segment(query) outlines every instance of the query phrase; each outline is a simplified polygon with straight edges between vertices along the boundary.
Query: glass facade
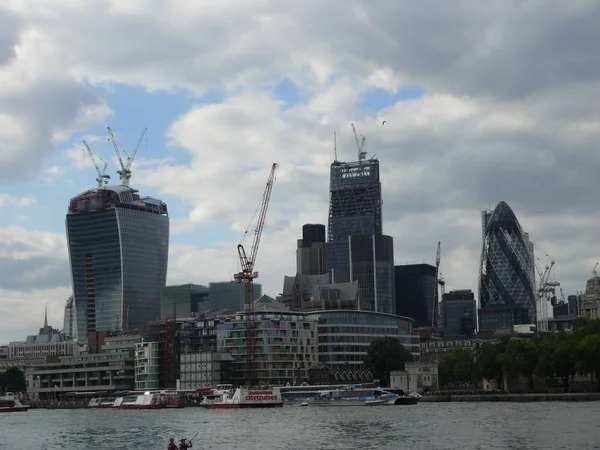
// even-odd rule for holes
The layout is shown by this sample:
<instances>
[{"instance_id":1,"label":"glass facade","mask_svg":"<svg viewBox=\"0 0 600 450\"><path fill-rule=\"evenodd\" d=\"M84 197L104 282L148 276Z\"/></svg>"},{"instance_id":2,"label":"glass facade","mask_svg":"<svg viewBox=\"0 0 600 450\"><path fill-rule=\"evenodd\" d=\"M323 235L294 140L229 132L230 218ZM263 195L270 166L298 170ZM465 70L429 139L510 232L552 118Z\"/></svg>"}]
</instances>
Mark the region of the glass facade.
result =
<instances>
[{"instance_id":1,"label":"glass facade","mask_svg":"<svg viewBox=\"0 0 600 450\"><path fill-rule=\"evenodd\" d=\"M402 265L394 267L395 281L395 313L402 316L409 317L415 320L415 327L431 326L432 320L433 308L438 306L434 303L436 284L436 267L426 264L414 264L412 265Z\"/></svg>"},{"instance_id":2,"label":"glass facade","mask_svg":"<svg viewBox=\"0 0 600 450\"><path fill-rule=\"evenodd\" d=\"M108 186L84 192L71 200L66 220L66 227L72 278L74 302L78 337L85 340L89 331L117 331L139 327L149 321L160 319L161 292L166 282L169 237L169 222L166 205L159 200L139 197L135 190L122 186Z\"/></svg>"},{"instance_id":3,"label":"glass facade","mask_svg":"<svg viewBox=\"0 0 600 450\"><path fill-rule=\"evenodd\" d=\"M456 338L461 337L472 338L476 328L476 304L472 290L463 290L461 291L454 291L444 294L441 304L441 318L442 326L446 338L452 337Z\"/></svg>"},{"instance_id":4,"label":"glass facade","mask_svg":"<svg viewBox=\"0 0 600 450\"><path fill-rule=\"evenodd\" d=\"M245 306L245 285L246 284L234 281L230 281L226 282L221 282L209 283L209 310L232 310L235 312L243 310ZM258 283L253 283L253 300L259 299L262 295L262 285Z\"/></svg>"},{"instance_id":5,"label":"glass facade","mask_svg":"<svg viewBox=\"0 0 600 450\"><path fill-rule=\"evenodd\" d=\"M381 201L381 186L378 160L371 159L348 163L337 161L333 162L330 169L330 200L328 230L328 245L327 266L328 270L334 269L334 278L336 269L349 269L349 246L348 237L355 235L369 235L382 233ZM349 280L335 278L334 282L344 282Z\"/></svg>"},{"instance_id":6,"label":"glass facade","mask_svg":"<svg viewBox=\"0 0 600 450\"><path fill-rule=\"evenodd\" d=\"M522 323L535 323L536 319L535 278L535 270L532 246L510 207L504 202L500 202L490 215L482 214L482 225L486 225L482 250L479 279L479 292L481 308L485 309L488 305L507 305L511 307L518 307L527 310L527 321ZM516 320L522 320L517 315Z\"/></svg>"},{"instance_id":7,"label":"glass facade","mask_svg":"<svg viewBox=\"0 0 600 450\"><path fill-rule=\"evenodd\" d=\"M160 388L160 346L159 342L144 342L135 344L135 390L155 390Z\"/></svg>"},{"instance_id":8,"label":"glass facade","mask_svg":"<svg viewBox=\"0 0 600 450\"><path fill-rule=\"evenodd\" d=\"M381 312L391 314L395 313L393 238L389 236L376 234L364 236L350 236L350 281L358 281L359 297L359 310Z\"/></svg>"},{"instance_id":9,"label":"glass facade","mask_svg":"<svg viewBox=\"0 0 600 450\"><path fill-rule=\"evenodd\" d=\"M207 287L201 285L189 284L175 286L167 286L162 290L161 311L161 317L163 320L169 318L186 318L191 317L192 313L201 313L206 311L210 308L209 297L209 291Z\"/></svg>"},{"instance_id":10,"label":"glass facade","mask_svg":"<svg viewBox=\"0 0 600 450\"><path fill-rule=\"evenodd\" d=\"M318 362L317 351L317 323L307 319L307 315L287 312L271 313L255 313L255 354L254 372L258 382L264 384L295 385L308 378L307 369ZM246 381L245 336L246 325L245 315L241 314L228 321L220 322L217 326L217 343L218 351L230 353L235 358L232 367L232 381L236 384L242 384Z\"/></svg>"},{"instance_id":11,"label":"glass facade","mask_svg":"<svg viewBox=\"0 0 600 450\"><path fill-rule=\"evenodd\" d=\"M374 339L385 336L393 336L398 338L404 347L417 358L420 350L419 336L413 334L413 319L394 315L364 311L319 311L307 313L310 318L318 322L318 331L319 363L327 365L334 370L351 371L356 374L355 379L361 379L364 375L365 371L362 365L367 353L367 348Z\"/></svg>"}]
</instances>

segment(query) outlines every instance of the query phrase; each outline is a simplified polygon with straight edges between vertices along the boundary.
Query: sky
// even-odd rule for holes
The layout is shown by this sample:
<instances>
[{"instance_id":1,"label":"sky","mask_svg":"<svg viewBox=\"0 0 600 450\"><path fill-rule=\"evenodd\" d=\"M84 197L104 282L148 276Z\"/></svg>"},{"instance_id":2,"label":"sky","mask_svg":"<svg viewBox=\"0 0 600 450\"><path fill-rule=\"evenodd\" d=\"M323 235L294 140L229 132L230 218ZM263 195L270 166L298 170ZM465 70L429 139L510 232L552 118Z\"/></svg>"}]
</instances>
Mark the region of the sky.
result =
<instances>
[{"instance_id":1,"label":"sky","mask_svg":"<svg viewBox=\"0 0 600 450\"><path fill-rule=\"evenodd\" d=\"M279 164L256 266L266 295L280 294L284 275L295 274L295 248L303 223L327 223L329 166L334 158L333 133L337 133L337 158L350 161L358 157L350 123L366 138L366 151L380 160L383 195L383 232L395 238L395 264L435 263L437 241L441 241L441 270L447 289L476 289L481 244L480 211L503 200L509 204L534 243L540 269L555 260L554 278L568 295L583 290L600 256L598 178L600 159L600 55L600 3L594 0L468 0L457 2L394 0L306 0L299 2L272 0L224 0L209 2L142 0L4 0L0 5L0 344L23 339L43 325L45 303L50 324L61 329L65 301L72 291L64 225L69 199L96 185L96 172L81 144L85 138L96 155L107 161L112 181L118 180L116 159L105 130L110 125L124 149L133 148L143 127L149 128L132 166L131 185L142 194L160 198L168 204L171 220L168 284L228 281L238 269L236 244L251 244L252 228L242 240L263 192L272 162Z\"/></svg>"}]
</instances>

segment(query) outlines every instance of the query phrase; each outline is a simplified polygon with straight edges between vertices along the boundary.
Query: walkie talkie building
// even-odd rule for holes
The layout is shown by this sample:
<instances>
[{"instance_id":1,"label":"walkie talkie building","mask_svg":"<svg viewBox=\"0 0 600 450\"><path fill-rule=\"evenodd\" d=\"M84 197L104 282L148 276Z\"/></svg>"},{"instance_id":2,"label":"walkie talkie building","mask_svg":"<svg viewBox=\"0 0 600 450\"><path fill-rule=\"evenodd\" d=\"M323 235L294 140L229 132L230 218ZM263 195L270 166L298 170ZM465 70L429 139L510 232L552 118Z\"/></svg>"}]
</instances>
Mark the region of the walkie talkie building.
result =
<instances>
[{"instance_id":1,"label":"walkie talkie building","mask_svg":"<svg viewBox=\"0 0 600 450\"><path fill-rule=\"evenodd\" d=\"M536 323L535 270L533 251L533 246L526 234L522 229L514 213L507 203L501 201L491 213L484 211L482 215L483 243L480 266L479 284L480 305L484 313L488 305L500 305L511 310L520 309L526 310L529 323Z\"/></svg>"},{"instance_id":2,"label":"walkie talkie building","mask_svg":"<svg viewBox=\"0 0 600 450\"><path fill-rule=\"evenodd\" d=\"M117 331L136 328L150 321L161 319L161 292L166 283L169 237L169 221L166 203L150 197L140 197L137 191L127 186L108 185L84 192L71 199L66 219L66 228L71 269L77 334L79 339L85 340L89 331Z\"/></svg>"}]
</instances>

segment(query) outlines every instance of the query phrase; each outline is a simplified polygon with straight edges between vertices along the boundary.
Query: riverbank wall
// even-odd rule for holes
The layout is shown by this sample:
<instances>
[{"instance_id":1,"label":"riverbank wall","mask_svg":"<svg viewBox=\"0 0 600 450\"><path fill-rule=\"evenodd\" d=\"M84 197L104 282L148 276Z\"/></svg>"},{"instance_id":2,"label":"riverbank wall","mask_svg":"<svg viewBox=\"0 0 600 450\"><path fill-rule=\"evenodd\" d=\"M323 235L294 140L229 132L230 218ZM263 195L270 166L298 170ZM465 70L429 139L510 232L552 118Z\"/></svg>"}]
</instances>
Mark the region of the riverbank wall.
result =
<instances>
[{"instance_id":1,"label":"riverbank wall","mask_svg":"<svg viewBox=\"0 0 600 450\"><path fill-rule=\"evenodd\" d=\"M423 396L419 402L536 402L559 401L571 402L592 401L600 401L600 393L563 393L541 394L471 394L449 395L441 395Z\"/></svg>"}]
</instances>

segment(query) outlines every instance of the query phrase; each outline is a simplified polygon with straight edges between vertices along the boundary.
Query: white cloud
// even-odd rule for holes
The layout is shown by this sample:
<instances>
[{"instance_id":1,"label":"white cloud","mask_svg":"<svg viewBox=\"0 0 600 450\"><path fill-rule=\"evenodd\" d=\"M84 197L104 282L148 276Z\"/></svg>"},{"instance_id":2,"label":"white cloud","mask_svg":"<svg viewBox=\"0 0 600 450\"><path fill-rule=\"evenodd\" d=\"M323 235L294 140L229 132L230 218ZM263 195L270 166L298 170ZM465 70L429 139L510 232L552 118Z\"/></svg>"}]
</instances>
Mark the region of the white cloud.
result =
<instances>
[{"instance_id":1,"label":"white cloud","mask_svg":"<svg viewBox=\"0 0 600 450\"><path fill-rule=\"evenodd\" d=\"M0 208L7 206L28 207L36 204L37 200L34 196L17 197L13 196L0 192Z\"/></svg>"},{"instance_id":2,"label":"white cloud","mask_svg":"<svg viewBox=\"0 0 600 450\"><path fill-rule=\"evenodd\" d=\"M116 93L120 85L141 86L147 90L225 91L228 99L221 105L197 105L176 118L166 132L170 146L188 152L192 163L183 165L174 155L136 162L134 183L184 205L189 217L174 219L172 229L178 241L207 226L244 230L262 194L271 162L280 163L258 261L261 277L271 295L279 292L283 274L294 272L295 244L304 222L327 222L329 164L333 157L333 131L337 130L339 159L354 160L356 152L349 122L367 138L367 152L381 160L384 203L384 232L395 237L397 263L434 262L437 240L442 242L442 269L448 288L475 288L480 247L479 212L491 201L507 200L536 244L541 263L545 252L556 261L556 273L568 294L582 289L600 253L596 245L597 175L600 141L597 99L600 94L600 58L596 48L600 33L600 5L591 1L535 1L517 4L499 0L442 4L430 1L343 0L290 2L256 0L215 2L157 1L10 0L0 14L0 180L32 174L56 144L104 120L112 109L94 88L99 85ZM204 282L231 277L237 266L234 240L197 246L172 244L168 279L173 282ZM374 87L396 94L404 85L425 88L424 98L397 103L379 112L360 111L364 94ZM41 247L38 253L39 280L48 280L46 257L56 253L64 264L64 241L34 233L32 242ZM0 247L9 258L33 252L20 228L2 236L18 244ZM301 101L291 106L273 94L275 86L286 78L295 84ZM93 170L79 143L66 151L74 165ZM5 205L15 202L0 196Z\"/></svg>"}]
</instances>

